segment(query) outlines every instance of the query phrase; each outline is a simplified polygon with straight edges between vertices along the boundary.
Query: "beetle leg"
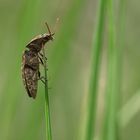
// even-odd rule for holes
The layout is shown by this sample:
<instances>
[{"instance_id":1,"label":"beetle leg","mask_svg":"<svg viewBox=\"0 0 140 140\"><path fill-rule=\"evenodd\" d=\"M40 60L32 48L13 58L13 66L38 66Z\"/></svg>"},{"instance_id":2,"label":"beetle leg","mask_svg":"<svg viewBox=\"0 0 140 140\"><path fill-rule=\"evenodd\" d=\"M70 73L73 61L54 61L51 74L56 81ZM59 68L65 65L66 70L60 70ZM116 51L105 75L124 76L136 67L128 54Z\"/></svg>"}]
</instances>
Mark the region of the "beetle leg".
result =
<instances>
[{"instance_id":1,"label":"beetle leg","mask_svg":"<svg viewBox=\"0 0 140 140\"><path fill-rule=\"evenodd\" d=\"M44 67L44 64L42 59L38 54L38 57L40 61L40 62Z\"/></svg>"},{"instance_id":2,"label":"beetle leg","mask_svg":"<svg viewBox=\"0 0 140 140\"><path fill-rule=\"evenodd\" d=\"M39 55L38 57L40 62L44 67L44 63L41 57ZM48 69L47 68L47 70L48 70Z\"/></svg>"},{"instance_id":3,"label":"beetle leg","mask_svg":"<svg viewBox=\"0 0 140 140\"><path fill-rule=\"evenodd\" d=\"M40 71L38 71L38 80L40 80L44 83L46 82L42 81L43 79L41 76Z\"/></svg>"},{"instance_id":4,"label":"beetle leg","mask_svg":"<svg viewBox=\"0 0 140 140\"><path fill-rule=\"evenodd\" d=\"M42 58L43 60L44 57L42 53L40 51L39 54ZM45 57L46 62L47 60L47 58Z\"/></svg>"},{"instance_id":5,"label":"beetle leg","mask_svg":"<svg viewBox=\"0 0 140 140\"><path fill-rule=\"evenodd\" d=\"M45 82L42 78L38 79L42 81L41 82L45 85Z\"/></svg>"},{"instance_id":6,"label":"beetle leg","mask_svg":"<svg viewBox=\"0 0 140 140\"><path fill-rule=\"evenodd\" d=\"M39 70L38 73L38 80L41 80L44 85L45 83L45 77L43 75L42 77Z\"/></svg>"},{"instance_id":7,"label":"beetle leg","mask_svg":"<svg viewBox=\"0 0 140 140\"><path fill-rule=\"evenodd\" d=\"M38 76L39 76L38 80L42 80L40 81L45 85L46 84L48 80L47 79L45 83L45 77L43 75L42 77L39 70L38 72ZM53 88L49 88L47 89L51 89Z\"/></svg>"}]
</instances>

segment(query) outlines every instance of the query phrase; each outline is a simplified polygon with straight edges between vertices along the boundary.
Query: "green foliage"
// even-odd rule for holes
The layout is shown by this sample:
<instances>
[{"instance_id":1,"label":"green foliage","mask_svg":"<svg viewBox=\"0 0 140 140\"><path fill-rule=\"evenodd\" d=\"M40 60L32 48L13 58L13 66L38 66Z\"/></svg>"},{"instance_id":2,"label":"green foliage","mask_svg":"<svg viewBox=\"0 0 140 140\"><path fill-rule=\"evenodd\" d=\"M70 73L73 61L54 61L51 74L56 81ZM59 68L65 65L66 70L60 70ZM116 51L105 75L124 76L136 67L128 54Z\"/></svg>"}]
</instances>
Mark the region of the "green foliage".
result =
<instances>
[{"instance_id":1,"label":"green foliage","mask_svg":"<svg viewBox=\"0 0 140 140\"><path fill-rule=\"evenodd\" d=\"M50 104L51 123L52 129L52 140L133 140L139 140L140 119L139 114L139 88L140 78L139 73L140 69L139 62L140 57L139 52L139 46L140 42L139 37L139 1L135 2L130 0L126 1L105 0L95 1L74 0L66 1L24 0L22 1L15 0L11 1L0 1L1 10L0 15L1 19L0 28L0 64L1 62L0 74L0 140L46 140L46 124L47 116L45 117L44 107L45 101L44 86L39 80L38 92L36 100L29 98L24 88L22 81L20 68L22 59L22 52L25 48L26 44L35 36L42 33L47 32L45 24L46 20L50 27L52 32L57 18L60 19L54 36L55 40L46 44L45 49L46 50L48 73L48 93ZM43 75L43 69L41 65L41 74Z\"/></svg>"},{"instance_id":2,"label":"green foliage","mask_svg":"<svg viewBox=\"0 0 140 140\"><path fill-rule=\"evenodd\" d=\"M47 78L48 80L47 73L47 63L45 51L45 50L44 46L42 52L43 50L43 63L44 65L43 64L44 68L45 84L45 112L46 126L46 139L51 140L52 140L51 124L51 120L50 107L49 98L48 89L48 85Z\"/></svg>"},{"instance_id":3,"label":"green foliage","mask_svg":"<svg viewBox=\"0 0 140 140\"><path fill-rule=\"evenodd\" d=\"M96 107L97 101L97 96L98 90L97 92L98 87L98 83L100 67L102 50L103 42L103 36L105 20L105 13L106 1L104 0L100 0L99 5L99 11L97 17L97 25L95 33L95 36L93 40L94 43L92 51L92 60L91 71L89 87L89 93L87 103L87 114L85 130L86 134L84 139L87 140L92 140L94 136L95 127L96 111L97 105Z\"/></svg>"},{"instance_id":4,"label":"green foliage","mask_svg":"<svg viewBox=\"0 0 140 140\"><path fill-rule=\"evenodd\" d=\"M108 0L107 4L108 14L108 18L109 22L108 26L109 30L108 53L108 59L107 80L107 89L105 105L105 119L104 130L104 134L102 139L105 140L117 140L118 138L118 133L117 135L118 129L117 131L118 125L117 114L118 110L117 109L117 105L119 93L118 81L120 77L120 75L118 72L118 52L118 48L120 48L115 45L116 41L115 20L114 21L115 16L114 15L113 0Z\"/></svg>"}]
</instances>

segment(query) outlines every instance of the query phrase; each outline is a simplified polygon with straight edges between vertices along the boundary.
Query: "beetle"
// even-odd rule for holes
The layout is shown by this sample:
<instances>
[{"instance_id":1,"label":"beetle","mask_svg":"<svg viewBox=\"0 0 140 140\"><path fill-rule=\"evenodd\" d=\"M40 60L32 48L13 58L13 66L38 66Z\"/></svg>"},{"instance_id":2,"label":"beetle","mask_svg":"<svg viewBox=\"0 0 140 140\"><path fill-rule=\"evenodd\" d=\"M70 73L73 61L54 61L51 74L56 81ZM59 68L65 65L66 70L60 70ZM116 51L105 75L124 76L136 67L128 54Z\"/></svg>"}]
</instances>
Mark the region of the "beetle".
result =
<instances>
[{"instance_id":1,"label":"beetle","mask_svg":"<svg viewBox=\"0 0 140 140\"><path fill-rule=\"evenodd\" d=\"M24 52L23 51L22 60L22 77L25 88L29 96L35 99L36 97L38 84L38 80L40 80L44 83L45 83L40 75L39 69L39 65L40 63L43 64L43 54L41 54L41 51L42 49L49 40L53 40L53 37L54 33L51 33L51 32L47 23L45 23L47 27L49 34L44 33L46 34L39 35L32 39L26 46L26 48Z\"/></svg>"}]
</instances>

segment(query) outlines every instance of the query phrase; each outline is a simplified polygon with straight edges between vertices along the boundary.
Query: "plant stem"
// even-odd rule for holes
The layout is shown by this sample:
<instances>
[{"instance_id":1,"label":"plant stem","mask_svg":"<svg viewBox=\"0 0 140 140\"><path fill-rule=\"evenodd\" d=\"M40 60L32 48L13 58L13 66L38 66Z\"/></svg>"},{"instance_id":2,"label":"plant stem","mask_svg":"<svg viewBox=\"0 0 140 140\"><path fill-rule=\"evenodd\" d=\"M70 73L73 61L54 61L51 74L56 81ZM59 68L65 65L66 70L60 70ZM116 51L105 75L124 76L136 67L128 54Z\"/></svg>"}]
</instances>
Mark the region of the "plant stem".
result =
<instances>
[{"instance_id":1,"label":"plant stem","mask_svg":"<svg viewBox=\"0 0 140 140\"><path fill-rule=\"evenodd\" d=\"M95 36L93 40L95 42L93 43L92 56L91 73L90 78L89 89L87 105L86 127L85 138L84 140L93 140L93 139L95 136L95 129L96 111L96 103L97 99L98 85L99 74L100 68L101 56L103 41L103 35L105 19L105 10L106 0L100 0L99 3L99 7L98 11L96 27Z\"/></svg>"},{"instance_id":2,"label":"plant stem","mask_svg":"<svg viewBox=\"0 0 140 140\"><path fill-rule=\"evenodd\" d=\"M103 137L102 139L105 140L117 140L119 139L118 130L117 113L118 109L118 105L119 89L119 81L120 77L118 68L119 64L118 57L118 49L119 49L116 45L116 34L115 23L115 19L114 4L114 0L108 0L107 4L108 12L108 22L109 38L108 43L109 41L108 48L108 61L107 78L107 89L105 105L105 117Z\"/></svg>"},{"instance_id":3,"label":"plant stem","mask_svg":"<svg viewBox=\"0 0 140 140\"><path fill-rule=\"evenodd\" d=\"M43 52L43 57L44 67L45 81L45 111L46 125L46 140L52 140L51 126L50 115L49 99L48 93L48 89L47 74L47 64L45 55L45 51L44 46L42 50Z\"/></svg>"}]
</instances>

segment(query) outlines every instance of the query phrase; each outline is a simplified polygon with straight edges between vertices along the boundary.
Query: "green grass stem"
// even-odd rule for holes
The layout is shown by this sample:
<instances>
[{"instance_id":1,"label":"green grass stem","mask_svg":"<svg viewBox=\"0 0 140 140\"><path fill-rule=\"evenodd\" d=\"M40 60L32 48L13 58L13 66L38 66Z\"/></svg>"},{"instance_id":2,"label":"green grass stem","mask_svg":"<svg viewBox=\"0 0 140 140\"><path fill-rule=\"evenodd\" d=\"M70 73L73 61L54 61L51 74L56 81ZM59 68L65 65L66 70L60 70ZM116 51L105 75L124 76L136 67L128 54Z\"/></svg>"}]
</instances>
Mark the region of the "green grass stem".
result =
<instances>
[{"instance_id":1,"label":"green grass stem","mask_svg":"<svg viewBox=\"0 0 140 140\"><path fill-rule=\"evenodd\" d=\"M116 46L116 39L115 20L113 4L113 0L108 0L107 4L108 12L108 27L109 31L108 48L108 61L107 78L107 90L105 104L105 117L103 137L102 140L117 140L119 139L118 130L118 122L117 118L118 104L119 92L121 91L119 90L120 74L119 76L120 71L118 71L119 64L118 57L119 51L119 47Z\"/></svg>"},{"instance_id":2,"label":"green grass stem","mask_svg":"<svg viewBox=\"0 0 140 140\"><path fill-rule=\"evenodd\" d=\"M48 89L47 74L47 66L45 51L44 46L43 49L42 48L43 52L44 67L45 81L45 112L46 126L46 140L52 140L51 124L50 115L50 111L49 100Z\"/></svg>"},{"instance_id":3,"label":"green grass stem","mask_svg":"<svg viewBox=\"0 0 140 140\"><path fill-rule=\"evenodd\" d=\"M94 136L95 125L96 113L96 107L97 95L98 81L99 77L100 63L100 59L102 50L103 40L103 35L105 19L105 10L106 0L100 0L99 5L99 11L97 17L98 18L97 21L95 34L95 38L93 40L94 42L92 50L92 56L91 73L89 87L89 91L87 104L86 125L85 140L93 140Z\"/></svg>"}]
</instances>

